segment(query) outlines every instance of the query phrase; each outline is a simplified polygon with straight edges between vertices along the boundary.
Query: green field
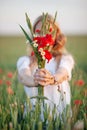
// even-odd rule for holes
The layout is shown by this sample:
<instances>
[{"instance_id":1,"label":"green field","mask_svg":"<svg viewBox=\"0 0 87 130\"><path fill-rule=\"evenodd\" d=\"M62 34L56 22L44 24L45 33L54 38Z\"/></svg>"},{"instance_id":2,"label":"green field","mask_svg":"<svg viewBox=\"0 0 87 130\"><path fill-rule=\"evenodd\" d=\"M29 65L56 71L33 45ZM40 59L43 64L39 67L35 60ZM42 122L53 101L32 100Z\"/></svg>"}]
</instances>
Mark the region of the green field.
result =
<instances>
[{"instance_id":1,"label":"green field","mask_svg":"<svg viewBox=\"0 0 87 130\"><path fill-rule=\"evenodd\" d=\"M56 114L55 107L54 108L51 115L49 113L51 109L46 107L44 107L44 113L43 111L44 119L44 123L41 119L41 114L42 104L40 107L40 102L36 102L35 109L34 111L33 108L30 104L29 106L31 100L30 99L26 97L23 86L18 80L17 76L16 65L17 61L20 56L26 55L26 41L25 37L20 36L20 37L16 36L10 37L0 36L0 130L39 130L40 127L40 130L60 130L72 130L76 130L72 128L74 127L74 124L78 122L76 121L80 121L84 123L83 129L86 130L87 128L87 57L86 59L87 53L87 36L67 36L67 42L66 47L68 51L72 54L75 60L76 66L76 67L73 72L72 76L72 80L70 81L71 95L71 103L70 108L68 105L64 111L64 115L60 116L62 117L61 119L63 120L60 120L59 115L57 118L53 118L59 114ZM24 107L28 108L26 112L27 112L26 116L24 116L25 111ZM71 112L71 107L72 109L72 119L70 115ZM43 97L42 100L36 100L39 101L43 101ZM32 124L34 124L34 127L32 127ZM47 107L47 104L43 105L45 106L46 105ZM24 105L26 102L26 106ZM70 109L70 114L69 112Z\"/></svg>"},{"instance_id":2,"label":"green field","mask_svg":"<svg viewBox=\"0 0 87 130\"><path fill-rule=\"evenodd\" d=\"M13 37L9 36L10 37L4 36L0 36L0 67L11 69L15 69L16 67L16 63L18 58L23 55L26 55L26 43L25 45L26 40L25 37L19 36L21 37L17 36L11 36ZM87 36L67 36L67 42L66 46L68 50L73 56L75 60L76 66L77 66L82 69L86 71L87 73Z\"/></svg>"}]
</instances>

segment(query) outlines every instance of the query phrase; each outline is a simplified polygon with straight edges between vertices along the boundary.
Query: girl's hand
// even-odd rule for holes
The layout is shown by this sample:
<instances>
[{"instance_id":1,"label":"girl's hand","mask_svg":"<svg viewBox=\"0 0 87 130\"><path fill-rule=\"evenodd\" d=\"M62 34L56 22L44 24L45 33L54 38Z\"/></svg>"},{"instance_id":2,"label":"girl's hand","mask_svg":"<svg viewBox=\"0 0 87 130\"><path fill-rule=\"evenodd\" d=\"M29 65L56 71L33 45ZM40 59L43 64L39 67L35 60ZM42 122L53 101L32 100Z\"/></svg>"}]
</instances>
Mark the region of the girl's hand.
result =
<instances>
[{"instance_id":1,"label":"girl's hand","mask_svg":"<svg viewBox=\"0 0 87 130\"><path fill-rule=\"evenodd\" d=\"M50 72L45 69L38 69L35 73L34 75L34 79L35 83L45 86L51 84L55 83L54 82L54 78L51 74Z\"/></svg>"}]
</instances>

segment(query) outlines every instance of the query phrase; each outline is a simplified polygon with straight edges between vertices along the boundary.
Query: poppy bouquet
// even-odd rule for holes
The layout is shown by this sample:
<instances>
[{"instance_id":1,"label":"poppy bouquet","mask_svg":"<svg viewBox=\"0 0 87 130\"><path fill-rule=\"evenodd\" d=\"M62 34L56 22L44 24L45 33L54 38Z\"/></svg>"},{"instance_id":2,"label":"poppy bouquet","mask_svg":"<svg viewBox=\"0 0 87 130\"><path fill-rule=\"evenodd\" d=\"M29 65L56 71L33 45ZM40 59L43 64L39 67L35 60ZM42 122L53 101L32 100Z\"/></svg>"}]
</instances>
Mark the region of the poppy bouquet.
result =
<instances>
[{"instance_id":1,"label":"poppy bouquet","mask_svg":"<svg viewBox=\"0 0 87 130\"><path fill-rule=\"evenodd\" d=\"M25 35L27 40L28 40L28 43L32 46L33 50L32 55L35 55L37 59L38 63L38 68L44 68L45 66L46 61L49 62L51 60L52 56L51 52L50 51L50 46L54 44L54 40L53 37L55 36L56 32L56 30L52 30L51 26L50 28L50 22L46 19L48 19L48 13L44 14L43 12L43 17L41 22L42 22L41 28L40 30L38 29L34 31L33 28L33 27L29 18L26 12L25 16L26 14L26 21L31 34L29 35L21 25L20 26L22 30ZM44 88L40 86L42 85L39 85L39 89L37 90L41 91L38 93L41 95L43 95L43 90L40 90ZM55 18L54 16L53 23L52 23L53 25L56 19L57 13L55 13Z\"/></svg>"}]
</instances>

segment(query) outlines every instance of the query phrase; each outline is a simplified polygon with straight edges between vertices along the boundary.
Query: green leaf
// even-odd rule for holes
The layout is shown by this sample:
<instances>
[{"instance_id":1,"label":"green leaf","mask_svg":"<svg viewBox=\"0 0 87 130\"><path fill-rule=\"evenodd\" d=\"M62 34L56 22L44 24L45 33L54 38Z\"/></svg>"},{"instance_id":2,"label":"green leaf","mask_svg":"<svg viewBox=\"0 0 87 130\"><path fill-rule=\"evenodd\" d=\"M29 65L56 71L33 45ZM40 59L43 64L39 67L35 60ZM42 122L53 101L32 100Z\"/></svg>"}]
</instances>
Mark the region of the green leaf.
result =
<instances>
[{"instance_id":1,"label":"green leaf","mask_svg":"<svg viewBox=\"0 0 87 130\"><path fill-rule=\"evenodd\" d=\"M32 41L28 34L27 33L21 25L19 25L25 35L27 40L29 40L29 41L32 46L31 42L32 44Z\"/></svg>"},{"instance_id":2,"label":"green leaf","mask_svg":"<svg viewBox=\"0 0 87 130\"><path fill-rule=\"evenodd\" d=\"M28 13L25 13L26 16L26 20L28 27L29 28L32 35L33 37L33 28L30 20L27 14Z\"/></svg>"},{"instance_id":3,"label":"green leaf","mask_svg":"<svg viewBox=\"0 0 87 130\"><path fill-rule=\"evenodd\" d=\"M53 24L54 24L56 20L57 15L57 11L56 10L54 19Z\"/></svg>"},{"instance_id":4,"label":"green leaf","mask_svg":"<svg viewBox=\"0 0 87 130\"><path fill-rule=\"evenodd\" d=\"M42 24L41 30L41 34L47 33L43 31L46 31L45 27L46 29L45 25L46 27L46 22L48 15L48 13L44 14L43 12Z\"/></svg>"}]
</instances>

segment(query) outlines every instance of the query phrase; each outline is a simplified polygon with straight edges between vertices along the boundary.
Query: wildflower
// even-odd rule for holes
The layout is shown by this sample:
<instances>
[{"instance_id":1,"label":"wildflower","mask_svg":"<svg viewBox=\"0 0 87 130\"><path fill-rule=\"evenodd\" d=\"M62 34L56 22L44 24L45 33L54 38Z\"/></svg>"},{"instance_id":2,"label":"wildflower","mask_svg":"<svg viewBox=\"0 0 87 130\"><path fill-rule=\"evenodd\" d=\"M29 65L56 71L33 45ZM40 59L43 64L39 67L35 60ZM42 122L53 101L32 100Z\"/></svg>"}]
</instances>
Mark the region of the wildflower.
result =
<instances>
[{"instance_id":1,"label":"wildflower","mask_svg":"<svg viewBox=\"0 0 87 130\"><path fill-rule=\"evenodd\" d=\"M38 47L38 44L36 43L33 44L34 47Z\"/></svg>"},{"instance_id":2,"label":"wildflower","mask_svg":"<svg viewBox=\"0 0 87 130\"><path fill-rule=\"evenodd\" d=\"M13 73L12 72L8 72L7 76L8 78L12 78L13 77Z\"/></svg>"},{"instance_id":3,"label":"wildflower","mask_svg":"<svg viewBox=\"0 0 87 130\"><path fill-rule=\"evenodd\" d=\"M79 86L83 86L85 84L84 80L80 79L76 81L75 84L75 85Z\"/></svg>"},{"instance_id":4,"label":"wildflower","mask_svg":"<svg viewBox=\"0 0 87 130\"><path fill-rule=\"evenodd\" d=\"M7 86L11 86L11 81L7 80L6 83Z\"/></svg>"},{"instance_id":5,"label":"wildflower","mask_svg":"<svg viewBox=\"0 0 87 130\"><path fill-rule=\"evenodd\" d=\"M43 52L43 48L39 48L39 52Z\"/></svg>"},{"instance_id":6,"label":"wildflower","mask_svg":"<svg viewBox=\"0 0 87 130\"><path fill-rule=\"evenodd\" d=\"M52 59L52 55L48 50L44 50L45 54L45 56L44 54L45 58L49 61L48 62Z\"/></svg>"},{"instance_id":7,"label":"wildflower","mask_svg":"<svg viewBox=\"0 0 87 130\"><path fill-rule=\"evenodd\" d=\"M43 48L47 46L48 42L50 44L48 45L53 45L54 43L53 39L51 34L47 34L44 36L40 36L34 37L33 41L36 41L37 39L37 43L39 47L39 48Z\"/></svg>"},{"instance_id":8,"label":"wildflower","mask_svg":"<svg viewBox=\"0 0 87 130\"><path fill-rule=\"evenodd\" d=\"M0 75L3 71L0 67Z\"/></svg>"},{"instance_id":9,"label":"wildflower","mask_svg":"<svg viewBox=\"0 0 87 130\"><path fill-rule=\"evenodd\" d=\"M45 54L44 50L43 52L42 50L41 55L44 56Z\"/></svg>"},{"instance_id":10,"label":"wildflower","mask_svg":"<svg viewBox=\"0 0 87 130\"><path fill-rule=\"evenodd\" d=\"M7 92L9 95L13 95L14 93L11 87L10 86L7 88Z\"/></svg>"},{"instance_id":11,"label":"wildflower","mask_svg":"<svg viewBox=\"0 0 87 130\"><path fill-rule=\"evenodd\" d=\"M0 85L4 84L3 83L3 80L1 78L0 80Z\"/></svg>"},{"instance_id":12,"label":"wildflower","mask_svg":"<svg viewBox=\"0 0 87 130\"><path fill-rule=\"evenodd\" d=\"M77 105L82 105L82 100L74 100L74 104Z\"/></svg>"}]
</instances>

